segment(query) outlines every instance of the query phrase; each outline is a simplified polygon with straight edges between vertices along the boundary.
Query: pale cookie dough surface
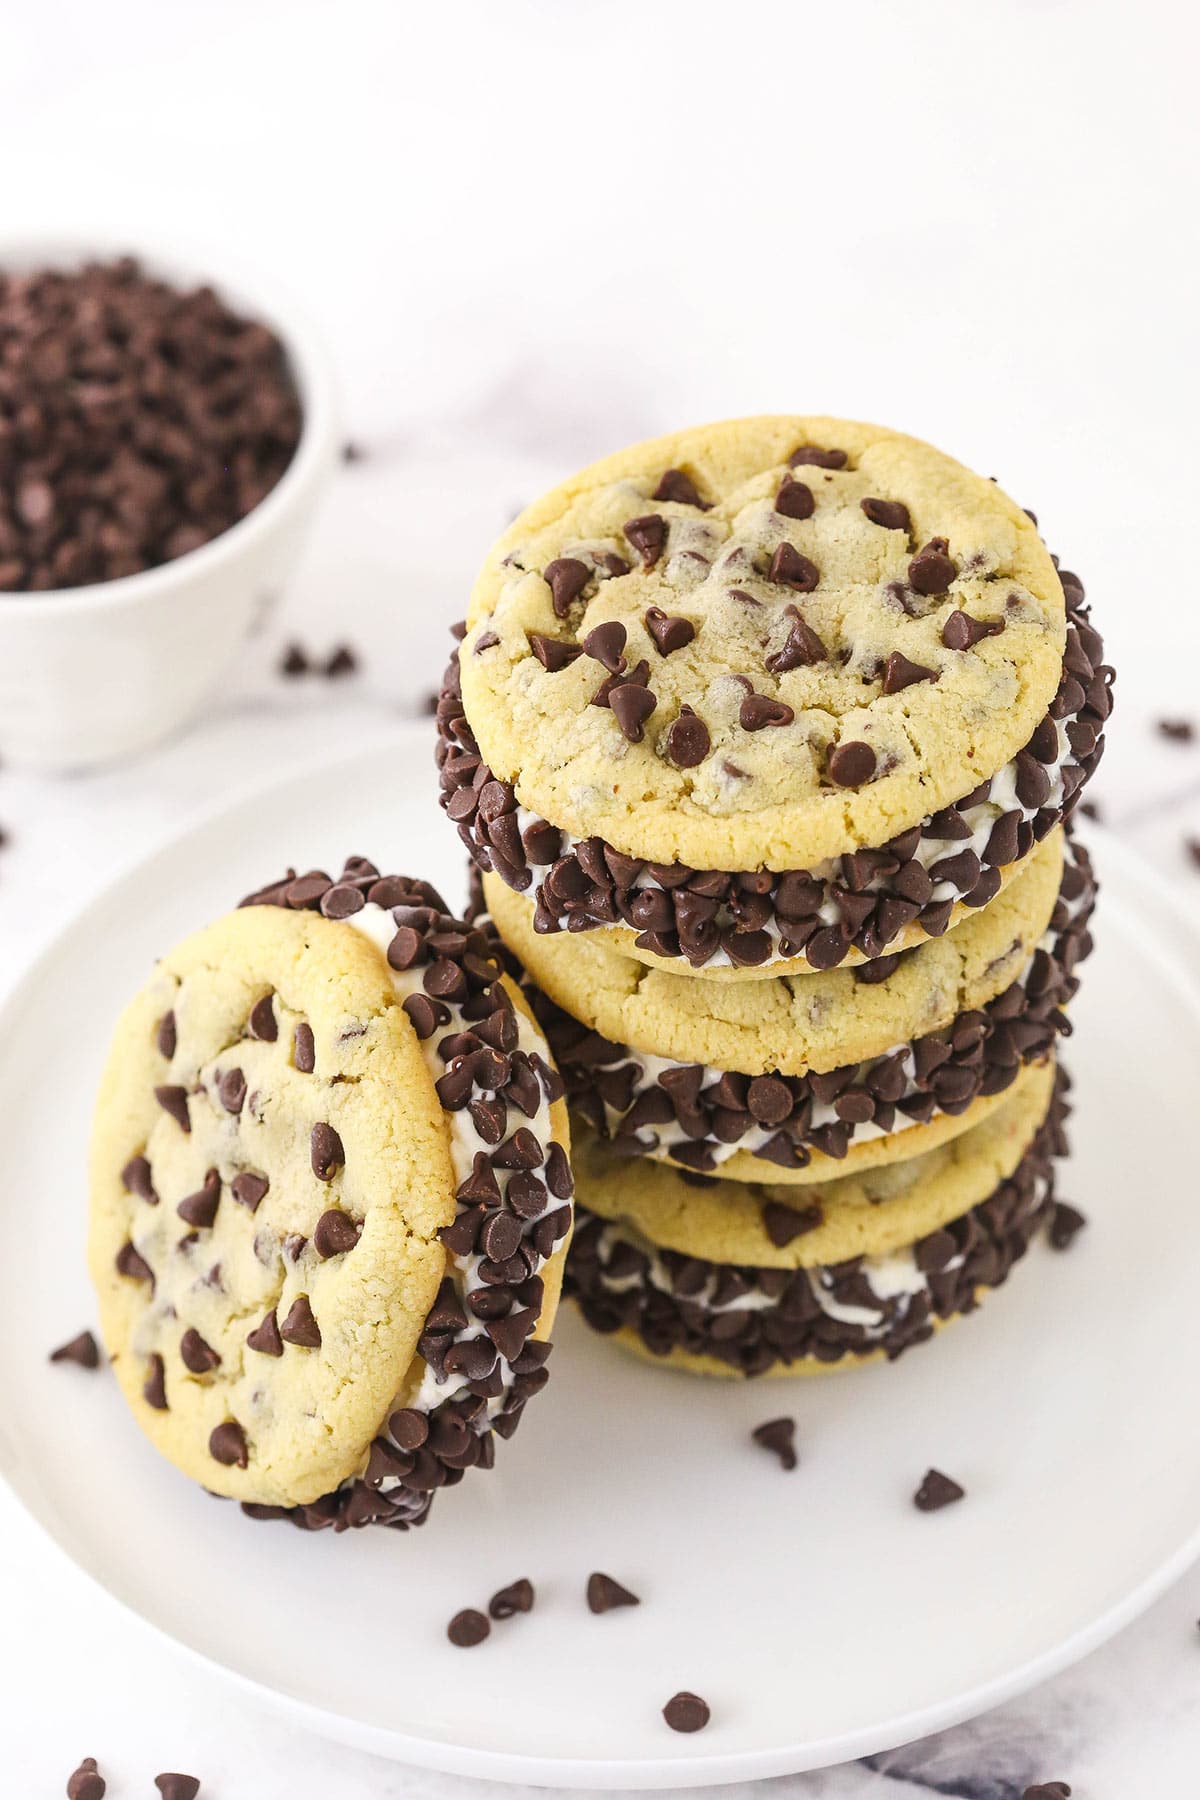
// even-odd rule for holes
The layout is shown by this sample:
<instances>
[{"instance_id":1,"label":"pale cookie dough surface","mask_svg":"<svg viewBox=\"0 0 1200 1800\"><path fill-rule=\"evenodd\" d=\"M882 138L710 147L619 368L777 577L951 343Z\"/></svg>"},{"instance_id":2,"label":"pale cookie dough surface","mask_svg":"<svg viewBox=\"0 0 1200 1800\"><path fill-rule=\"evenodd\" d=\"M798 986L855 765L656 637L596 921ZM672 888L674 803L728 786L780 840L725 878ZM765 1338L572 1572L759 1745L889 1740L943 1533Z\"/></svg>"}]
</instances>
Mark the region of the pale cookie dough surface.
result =
<instances>
[{"instance_id":1,"label":"pale cookie dough surface","mask_svg":"<svg viewBox=\"0 0 1200 1800\"><path fill-rule=\"evenodd\" d=\"M710 1262L760 1268L793 1269L840 1263L857 1256L884 1256L907 1247L982 1202L1014 1172L1048 1112L1054 1085L1054 1065L1050 1062L1023 1071L998 1108L973 1129L930 1151L865 1173L799 1188L782 1184L755 1185L722 1180L699 1185L666 1163L620 1160L591 1132L577 1134L575 1169L579 1205L600 1217L632 1225L651 1244ZM764 1223L764 1208L820 1209L820 1220L781 1246Z\"/></svg>"},{"instance_id":2,"label":"pale cookie dough surface","mask_svg":"<svg viewBox=\"0 0 1200 1800\"><path fill-rule=\"evenodd\" d=\"M1057 690L1066 635L1062 585L1033 524L996 486L924 443L877 427L831 419L777 416L722 422L641 444L593 465L525 510L495 546L475 587L460 659L464 705L485 761L529 810L577 836L598 835L627 855L702 869L810 868L857 847L880 845L976 787L1023 748ZM552 673L532 651L530 633L574 644L608 622L625 627L625 673L645 659L654 708L631 743L611 708L589 704L609 669L588 652ZM672 759L670 731L686 705L702 720L709 744L698 761L682 768ZM923 593L913 557L934 539L945 539L955 573L943 591ZM947 648L941 630L955 611L1005 626L967 649ZM791 607L820 643L812 662L772 671L794 622ZM692 640L663 655L645 620L651 606L694 627ZM563 559L588 569L587 585L557 607L544 570ZM838 746L867 744L872 772L843 786L835 780ZM885 694L884 677L893 652L936 676ZM791 710L785 722L748 729L744 706L751 693ZM705 506L654 496L667 470L681 470ZM813 566L794 586L768 576L781 546ZM796 450L813 445L846 453L844 467L788 463ZM894 529L867 516L862 501L903 504L908 524ZM647 568L644 529L627 525L661 518L664 546Z\"/></svg>"},{"instance_id":3,"label":"pale cookie dough surface","mask_svg":"<svg viewBox=\"0 0 1200 1800\"><path fill-rule=\"evenodd\" d=\"M1016 876L986 908L966 912L962 922L940 939L922 939L882 983L862 983L845 964L831 971L753 981L719 982L654 968L612 947L607 932L540 934L533 929L533 904L492 874L482 876L487 908L502 938L540 988L565 1011L612 1042L664 1058L756 1074L768 1072L801 1075L880 1055L898 1044L948 1025L959 1012L985 1005L1015 979L1051 920L1063 870L1062 833L1056 830L1021 866Z\"/></svg>"},{"instance_id":4,"label":"pale cookie dough surface","mask_svg":"<svg viewBox=\"0 0 1200 1800\"><path fill-rule=\"evenodd\" d=\"M127 1400L144 1432L175 1465L214 1492L265 1505L293 1506L316 1500L357 1472L384 1417L418 1387L425 1366L415 1348L449 1264L437 1234L457 1213L449 1130L426 1060L380 947L359 932L310 912L251 906L194 935L165 958L119 1022L98 1098L91 1154L90 1270L99 1295L102 1333ZM361 1232L349 1247L318 1253L317 1222L334 1211ZM234 1422L244 1435L246 1468L215 1458L210 1434ZM282 1341L275 1353L248 1346L247 1336L273 1314ZM556 1301L564 1251L546 1273L545 1328ZM122 1172L141 1157L149 1167L128 1186ZM116 1266L130 1244L140 1261L124 1274ZM554 1108L560 1141L566 1142L562 1103ZM318 1175L327 1130L337 1135ZM167 1407L150 1404L156 1380Z\"/></svg>"}]
</instances>

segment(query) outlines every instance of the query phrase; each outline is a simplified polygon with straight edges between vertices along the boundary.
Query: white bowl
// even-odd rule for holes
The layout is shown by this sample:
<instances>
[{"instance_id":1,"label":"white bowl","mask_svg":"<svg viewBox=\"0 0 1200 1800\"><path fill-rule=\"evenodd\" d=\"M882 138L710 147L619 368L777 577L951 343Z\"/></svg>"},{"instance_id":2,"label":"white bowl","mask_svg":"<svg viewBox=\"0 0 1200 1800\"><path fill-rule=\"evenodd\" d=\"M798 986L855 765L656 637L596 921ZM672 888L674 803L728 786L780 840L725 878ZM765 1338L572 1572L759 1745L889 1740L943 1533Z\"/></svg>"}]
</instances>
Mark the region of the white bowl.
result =
<instances>
[{"instance_id":1,"label":"white bowl","mask_svg":"<svg viewBox=\"0 0 1200 1800\"><path fill-rule=\"evenodd\" d=\"M139 753L189 722L292 567L321 489L332 469L338 438L332 383L324 351L304 318L290 302L270 297L257 281L226 280L218 266L150 254L138 255L146 272L184 287L210 282L229 304L268 325L282 342L302 408L301 436L292 460L274 489L246 517L204 545L156 568L88 586L29 594L0 593L0 760L39 770L79 769ZM48 243L0 246L0 270L68 267L129 252L125 245Z\"/></svg>"}]
</instances>

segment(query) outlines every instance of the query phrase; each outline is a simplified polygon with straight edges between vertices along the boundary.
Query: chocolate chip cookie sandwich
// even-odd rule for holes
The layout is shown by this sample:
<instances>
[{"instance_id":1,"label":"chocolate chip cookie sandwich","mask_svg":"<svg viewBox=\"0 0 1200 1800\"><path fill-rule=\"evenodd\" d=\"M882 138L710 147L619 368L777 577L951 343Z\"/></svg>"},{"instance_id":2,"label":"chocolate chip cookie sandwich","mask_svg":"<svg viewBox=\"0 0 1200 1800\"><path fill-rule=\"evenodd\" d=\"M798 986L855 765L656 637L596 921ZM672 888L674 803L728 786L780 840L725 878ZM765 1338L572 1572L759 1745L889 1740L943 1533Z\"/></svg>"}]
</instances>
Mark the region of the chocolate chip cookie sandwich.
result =
<instances>
[{"instance_id":1,"label":"chocolate chip cookie sandwich","mask_svg":"<svg viewBox=\"0 0 1200 1800\"><path fill-rule=\"evenodd\" d=\"M751 983L718 984L647 967L595 935L538 935L521 898L494 875L483 876L483 925L492 924L526 970L526 992L551 1045L574 1113L623 1155L648 1156L733 1180L812 1183L921 1153L982 1121L1002 1100L1023 1067L1046 1058L1069 1027L1064 1008L1077 990L1076 968L1092 947L1088 927L1096 893L1087 852L1057 830L1032 852L997 898L946 935L872 964Z\"/></svg>"},{"instance_id":2,"label":"chocolate chip cookie sandwich","mask_svg":"<svg viewBox=\"0 0 1200 1800\"><path fill-rule=\"evenodd\" d=\"M859 965L939 936L989 901L1071 813L1100 753L1112 682L1076 576L1058 571L1031 518L996 486L926 444L877 427L826 418L765 417L706 426L636 446L589 467L525 510L491 551L475 589L438 709L442 802L475 859L521 896L537 933L592 933L641 962L733 980Z\"/></svg>"},{"instance_id":3,"label":"chocolate chip cookie sandwich","mask_svg":"<svg viewBox=\"0 0 1200 1800\"><path fill-rule=\"evenodd\" d=\"M573 1210L566 1109L542 1032L480 932L452 917L434 888L353 858L339 877L290 874L166 955L120 1021L99 1092L92 1146L89 1260L106 1345L133 1415L160 1452L209 1491L239 1499L255 1517L288 1517L303 1528L420 1524L436 1491L493 1464L495 1436L510 1437L527 1402L543 1387Z\"/></svg>"},{"instance_id":4,"label":"chocolate chip cookie sandwich","mask_svg":"<svg viewBox=\"0 0 1200 1800\"><path fill-rule=\"evenodd\" d=\"M608 1144L585 1131L576 1152L577 1224L565 1289L594 1330L617 1337L626 1348L700 1374L744 1376L803 1374L898 1354L930 1338L939 1325L971 1310L1009 1275L1049 1216L1053 1203L1054 1157L1063 1153L1064 1082L1049 1062L1024 1070L994 1113L955 1139L902 1162L809 1187L753 1187L614 1157Z\"/></svg>"}]
</instances>

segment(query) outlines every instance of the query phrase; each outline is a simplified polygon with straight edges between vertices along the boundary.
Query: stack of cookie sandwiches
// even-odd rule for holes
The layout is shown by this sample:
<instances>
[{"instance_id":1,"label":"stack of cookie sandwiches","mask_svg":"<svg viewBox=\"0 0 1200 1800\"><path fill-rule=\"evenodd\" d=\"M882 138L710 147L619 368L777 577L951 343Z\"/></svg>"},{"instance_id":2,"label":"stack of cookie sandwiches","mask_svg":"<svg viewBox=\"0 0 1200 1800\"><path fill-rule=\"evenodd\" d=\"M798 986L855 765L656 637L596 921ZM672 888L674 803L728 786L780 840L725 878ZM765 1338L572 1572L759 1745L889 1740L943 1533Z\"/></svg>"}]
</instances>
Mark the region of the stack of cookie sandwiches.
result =
<instances>
[{"instance_id":1,"label":"stack of cookie sandwiches","mask_svg":"<svg viewBox=\"0 0 1200 1800\"><path fill-rule=\"evenodd\" d=\"M436 889L353 858L338 877L293 871L166 955L121 1019L99 1093L92 1149L89 1261L106 1345L133 1415L159 1450L210 1492L239 1499L254 1518L286 1518L303 1528L421 1524L437 1491L493 1465L496 1437L508 1438L543 1385L572 1218L567 1112L543 1033L481 932L451 916Z\"/></svg>"},{"instance_id":2,"label":"stack of cookie sandwiches","mask_svg":"<svg viewBox=\"0 0 1200 1800\"><path fill-rule=\"evenodd\" d=\"M483 876L476 920L500 939L554 1052L576 1120L577 1225L566 1287L594 1328L704 1373L793 1372L905 1350L1003 1280L1048 1214L1066 1101L1054 1057L1089 940L1093 874L1068 822L1100 754L1112 680L1077 577L1059 570L1029 516L997 487L924 443L878 428L826 418L768 417L714 425L640 445L589 468L522 512L487 560L447 676L438 711L442 802Z\"/></svg>"}]
</instances>

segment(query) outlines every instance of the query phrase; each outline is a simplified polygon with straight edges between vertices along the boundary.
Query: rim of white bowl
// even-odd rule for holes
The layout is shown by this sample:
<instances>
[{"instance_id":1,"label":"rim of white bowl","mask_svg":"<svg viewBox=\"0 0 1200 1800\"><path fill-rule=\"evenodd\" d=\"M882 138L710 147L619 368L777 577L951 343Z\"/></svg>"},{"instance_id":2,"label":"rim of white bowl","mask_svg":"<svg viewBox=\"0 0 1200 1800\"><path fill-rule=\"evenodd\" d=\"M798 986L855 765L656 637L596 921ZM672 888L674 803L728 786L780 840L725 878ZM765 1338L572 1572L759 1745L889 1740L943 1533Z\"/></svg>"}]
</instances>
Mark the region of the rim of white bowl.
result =
<instances>
[{"instance_id":1,"label":"rim of white bowl","mask_svg":"<svg viewBox=\"0 0 1200 1800\"><path fill-rule=\"evenodd\" d=\"M336 421L332 368L324 342L301 305L272 281L218 253L209 259L202 246L176 246L169 243L143 244L109 236L80 238L47 235L0 240L0 273L48 268L72 269L86 263L132 256L147 274L181 287L208 285L233 308L269 327L280 341L301 404L301 432L292 458L273 488L245 516L202 545L154 567L125 576L86 585L29 592L0 590L0 619L114 608L126 602L152 599L186 576L219 570L272 525L287 510L294 495L331 453Z\"/></svg>"}]
</instances>

